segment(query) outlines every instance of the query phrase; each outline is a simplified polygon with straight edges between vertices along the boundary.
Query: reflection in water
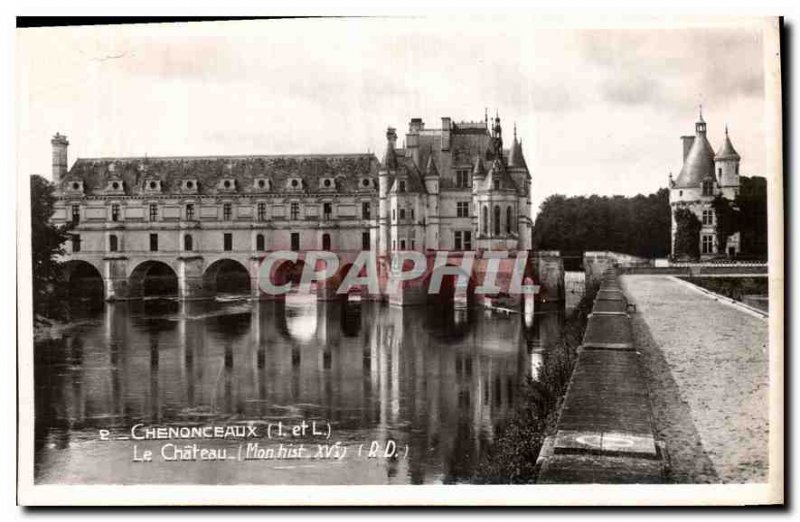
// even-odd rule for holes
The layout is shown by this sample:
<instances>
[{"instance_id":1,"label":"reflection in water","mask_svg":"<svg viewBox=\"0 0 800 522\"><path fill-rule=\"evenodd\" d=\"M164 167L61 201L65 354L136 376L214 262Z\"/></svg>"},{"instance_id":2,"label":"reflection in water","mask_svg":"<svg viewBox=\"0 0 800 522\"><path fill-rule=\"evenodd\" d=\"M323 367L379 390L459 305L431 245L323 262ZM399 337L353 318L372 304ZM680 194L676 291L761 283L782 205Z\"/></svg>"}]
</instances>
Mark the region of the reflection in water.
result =
<instances>
[{"instance_id":1,"label":"reflection in water","mask_svg":"<svg viewBox=\"0 0 800 522\"><path fill-rule=\"evenodd\" d=\"M156 301L108 304L100 314L73 327L62 339L36 344L36 480L41 483L259 483L294 484L339 483L450 483L468 480L494 436L496 426L513 410L519 383L535 372L545 348L559 337L563 314L535 314L529 326L521 314L503 315L463 307L395 308L371 302L286 302L239 303ZM108 429L118 436L128 435L131 426L139 422L172 426L244 423L297 422L303 419L331 422L334 440L355 449L358 445L393 440L409 448L407 458L370 459L348 458L340 462L314 461L289 466L285 461L230 463L182 462L132 463L133 441L98 441L98 429ZM150 441L148 449L158 450L163 442ZM210 441L221 446L231 442Z\"/></svg>"}]
</instances>

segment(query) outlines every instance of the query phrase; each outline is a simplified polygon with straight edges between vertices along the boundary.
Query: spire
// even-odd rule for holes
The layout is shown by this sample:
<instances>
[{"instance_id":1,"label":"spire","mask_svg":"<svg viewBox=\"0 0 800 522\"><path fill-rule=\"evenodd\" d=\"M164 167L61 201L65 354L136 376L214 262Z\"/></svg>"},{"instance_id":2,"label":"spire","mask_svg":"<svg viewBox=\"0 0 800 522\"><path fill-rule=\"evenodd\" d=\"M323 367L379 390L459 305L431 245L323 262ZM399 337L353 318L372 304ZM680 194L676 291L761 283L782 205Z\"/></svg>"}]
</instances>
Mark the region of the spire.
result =
<instances>
[{"instance_id":1,"label":"spire","mask_svg":"<svg viewBox=\"0 0 800 522\"><path fill-rule=\"evenodd\" d=\"M527 167L522 150L521 141L518 140L516 130L516 123L514 126L514 137L509 154L508 165L511 168L522 168L527 169Z\"/></svg>"},{"instance_id":2,"label":"spire","mask_svg":"<svg viewBox=\"0 0 800 522\"><path fill-rule=\"evenodd\" d=\"M715 160L733 160L740 161L740 156L735 149L732 144L729 137L727 124L725 127L725 138L721 147L717 152L715 156Z\"/></svg>"},{"instance_id":3,"label":"spire","mask_svg":"<svg viewBox=\"0 0 800 522\"><path fill-rule=\"evenodd\" d=\"M432 145L429 153L427 165L425 173L425 177L438 177L439 175L434 159Z\"/></svg>"},{"instance_id":4,"label":"spire","mask_svg":"<svg viewBox=\"0 0 800 522\"><path fill-rule=\"evenodd\" d=\"M696 132L697 136L706 134L706 124L702 114L702 103L699 106L699 117L696 123Z\"/></svg>"}]
</instances>

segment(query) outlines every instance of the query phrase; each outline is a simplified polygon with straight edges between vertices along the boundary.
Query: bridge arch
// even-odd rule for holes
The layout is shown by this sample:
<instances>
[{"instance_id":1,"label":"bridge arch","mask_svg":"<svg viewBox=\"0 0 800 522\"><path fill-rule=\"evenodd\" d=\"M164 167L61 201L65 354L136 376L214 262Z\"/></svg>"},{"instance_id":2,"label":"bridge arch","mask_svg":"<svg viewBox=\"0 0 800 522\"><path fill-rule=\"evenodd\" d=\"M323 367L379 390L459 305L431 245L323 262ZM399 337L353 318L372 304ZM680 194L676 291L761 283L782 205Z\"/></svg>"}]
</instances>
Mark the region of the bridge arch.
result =
<instances>
[{"instance_id":1,"label":"bridge arch","mask_svg":"<svg viewBox=\"0 0 800 522\"><path fill-rule=\"evenodd\" d=\"M178 296L178 278L174 269L168 264L164 262L155 260L147 260L137 265L130 274L129 279L130 297L134 298L149 297L173 297Z\"/></svg>"},{"instance_id":2,"label":"bridge arch","mask_svg":"<svg viewBox=\"0 0 800 522\"><path fill-rule=\"evenodd\" d=\"M213 294L249 294L251 290L251 282L250 273L246 266L240 262L229 258L224 258L213 262L206 268L203 274L203 284L206 290Z\"/></svg>"},{"instance_id":3,"label":"bridge arch","mask_svg":"<svg viewBox=\"0 0 800 522\"><path fill-rule=\"evenodd\" d=\"M81 260L71 260L62 264L61 271L62 280L66 283L68 298L73 299L102 302L104 298L104 281L100 270L93 264L89 262Z\"/></svg>"},{"instance_id":4,"label":"bridge arch","mask_svg":"<svg viewBox=\"0 0 800 522\"><path fill-rule=\"evenodd\" d=\"M458 304L462 304L468 306L472 306L475 302L475 289L477 286L474 273L468 273L456 265L448 263L448 264L430 271L423 280L423 291L425 291L427 296L426 300L428 304L451 306ZM445 268L458 270L459 275L453 274L447 274L443 275L441 284L438 293L432 293L431 288L431 282L435 273L444 270ZM467 280L466 285L458 285L459 276L464 276Z\"/></svg>"},{"instance_id":5,"label":"bridge arch","mask_svg":"<svg viewBox=\"0 0 800 522\"><path fill-rule=\"evenodd\" d=\"M291 284L291 292L296 292L301 280L302 273L305 266L305 262L299 258L297 261L281 260L273 265L270 276L273 285L280 286L287 284Z\"/></svg>"}]
</instances>

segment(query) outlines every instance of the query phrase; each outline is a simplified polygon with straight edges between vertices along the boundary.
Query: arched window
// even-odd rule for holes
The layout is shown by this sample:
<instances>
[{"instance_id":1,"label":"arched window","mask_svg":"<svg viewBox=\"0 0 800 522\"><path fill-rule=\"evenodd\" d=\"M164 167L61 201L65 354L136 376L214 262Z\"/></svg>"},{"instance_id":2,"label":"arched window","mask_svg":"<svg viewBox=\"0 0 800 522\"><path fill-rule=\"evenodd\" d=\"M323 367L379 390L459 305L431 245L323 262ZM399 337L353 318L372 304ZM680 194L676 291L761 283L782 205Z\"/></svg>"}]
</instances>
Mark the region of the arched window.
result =
<instances>
[{"instance_id":1,"label":"arched window","mask_svg":"<svg viewBox=\"0 0 800 522\"><path fill-rule=\"evenodd\" d=\"M191 235L187 233L184 237L184 250L187 251L192 251L193 249L193 240Z\"/></svg>"},{"instance_id":2,"label":"arched window","mask_svg":"<svg viewBox=\"0 0 800 522\"><path fill-rule=\"evenodd\" d=\"M499 236L501 232L501 211L499 206L495 206L493 214L494 222L494 235Z\"/></svg>"},{"instance_id":3,"label":"arched window","mask_svg":"<svg viewBox=\"0 0 800 522\"><path fill-rule=\"evenodd\" d=\"M117 252L118 250L118 239L116 235L110 235L109 238L109 251L112 252Z\"/></svg>"},{"instance_id":4,"label":"arched window","mask_svg":"<svg viewBox=\"0 0 800 522\"><path fill-rule=\"evenodd\" d=\"M265 249L265 239L263 234L257 234L256 239L256 250L259 251L264 251Z\"/></svg>"},{"instance_id":5,"label":"arched window","mask_svg":"<svg viewBox=\"0 0 800 522\"><path fill-rule=\"evenodd\" d=\"M327 232L322 235L322 250L330 250L331 248L331 241L330 236Z\"/></svg>"},{"instance_id":6,"label":"arched window","mask_svg":"<svg viewBox=\"0 0 800 522\"><path fill-rule=\"evenodd\" d=\"M510 234L512 231L512 207L508 206L506 210L506 234Z\"/></svg>"},{"instance_id":7,"label":"arched window","mask_svg":"<svg viewBox=\"0 0 800 522\"><path fill-rule=\"evenodd\" d=\"M484 205L483 207L482 216L482 230L484 235L488 235L488 207Z\"/></svg>"}]
</instances>

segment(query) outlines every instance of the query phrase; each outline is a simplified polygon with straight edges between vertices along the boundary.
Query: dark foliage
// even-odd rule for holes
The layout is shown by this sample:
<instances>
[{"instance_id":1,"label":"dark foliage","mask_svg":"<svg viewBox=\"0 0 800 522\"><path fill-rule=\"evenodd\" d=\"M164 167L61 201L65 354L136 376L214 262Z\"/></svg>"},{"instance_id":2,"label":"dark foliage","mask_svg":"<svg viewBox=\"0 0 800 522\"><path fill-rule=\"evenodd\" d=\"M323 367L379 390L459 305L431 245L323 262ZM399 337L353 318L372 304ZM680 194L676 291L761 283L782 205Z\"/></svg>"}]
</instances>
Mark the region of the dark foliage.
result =
<instances>
[{"instance_id":1,"label":"dark foliage","mask_svg":"<svg viewBox=\"0 0 800 522\"><path fill-rule=\"evenodd\" d=\"M715 227L717 243L717 253L725 254L728 238L736 232L740 226L740 221L739 212L733 203L720 195L716 195L711 204L715 218Z\"/></svg>"},{"instance_id":2,"label":"dark foliage","mask_svg":"<svg viewBox=\"0 0 800 522\"><path fill-rule=\"evenodd\" d=\"M686 208L680 208L675 211L674 217L676 224L675 247L675 257L695 259L699 258L699 234L702 226L700 221L692 211Z\"/></svg>"},{"instance_id":3,"label":"dark foliage","mask_svg":"<svg viewBox=\"0 0 800 522\"><path fill-rule=\"evenodd\" d=\"M50 221L53 213L53 208L55 199L53 194L54 186L41 176L33 175L30 182L31 212L32 268L33 308L35 315L51 318L60 318L63 314L63 306L64 298L62 285L58 284L61 268L55 257L64 253L62 246L68 237L66 228L54 226Z\"/></svg>"},{"instance_id":4,"label":"dark foliage","mask_svg":"<svg viewBox=\"0 0 800 522\"><path fill-rule=\"evenodd\" d=\"M669 191L665 188L646 196L640 194L634 197L612 196L568 197L561 195L550 196L541 205L532 232L532 244L534 249L549 250L559 250L563 253L577 253L594 250L608 250L651 258L668 256L670 248L670 218Z\"/></svg>"},{"instance_id":5,"label":"dark foliage","mask_svg":"<svg viewBox=\"0 0 800 522\"><path fill-rule=\"evenodd\" d=\"M747 295L760 295L764 296L768 295L768 278L764 277L740 277L736 278L718 277L690 277L685 279L690 282L718 294L740 301Z\"/></svg>"},{"instance_id":6,"label":"dark foliage","mask_svg":"<svg viewBox=\"0 0 800 522\"><path fill-rule=\"evenodd\" d=\"M738 212L737 228L741 233L740 241L742 254L747 257L766 259L768 254L767 233L767 189L765 177L740 177L740 192L735 201Z\"/></svg>"}]
</instances>

